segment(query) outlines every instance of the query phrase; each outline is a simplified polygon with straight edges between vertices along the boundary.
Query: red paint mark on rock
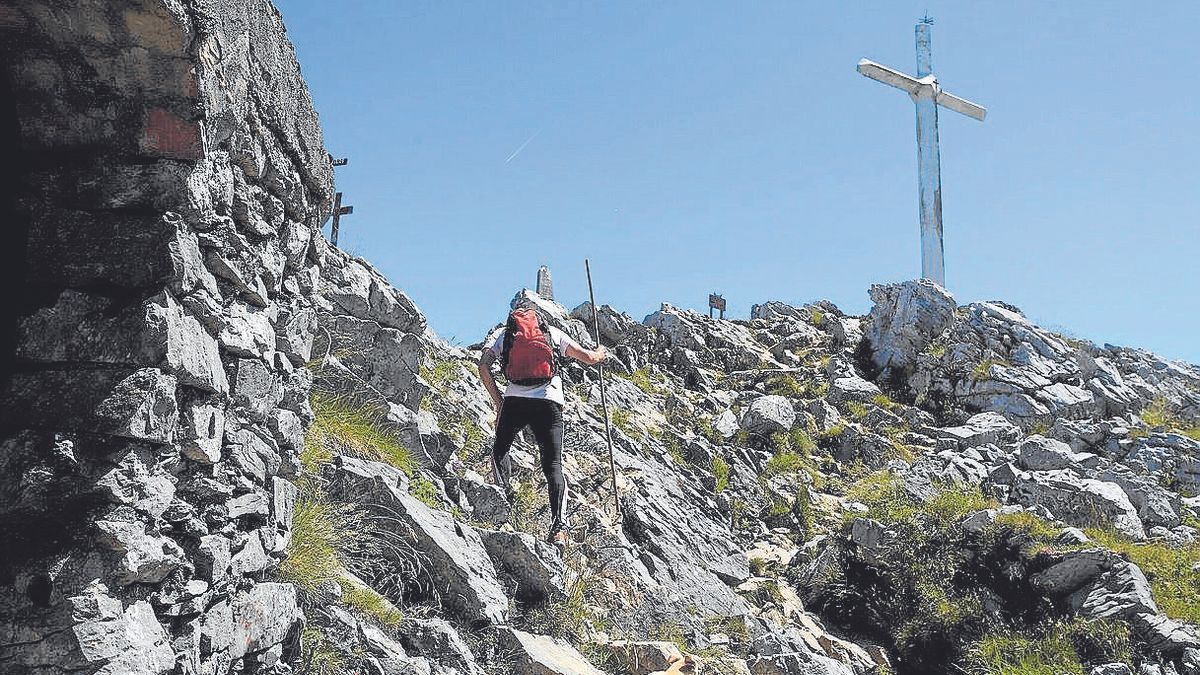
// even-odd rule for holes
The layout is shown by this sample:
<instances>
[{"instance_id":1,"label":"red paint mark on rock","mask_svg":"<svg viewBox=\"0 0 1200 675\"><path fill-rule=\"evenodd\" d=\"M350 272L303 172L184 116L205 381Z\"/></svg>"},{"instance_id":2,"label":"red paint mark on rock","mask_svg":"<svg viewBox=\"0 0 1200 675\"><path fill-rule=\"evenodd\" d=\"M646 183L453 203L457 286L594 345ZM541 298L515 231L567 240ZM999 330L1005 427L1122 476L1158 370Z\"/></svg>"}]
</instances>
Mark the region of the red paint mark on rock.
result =
<instances>
[{"instance_id":1,"label":"red paint mark on rock","mask_svg":"<svg viewBox=\"0 0 1200 675\"><path fill-rule=\"evenodd\" d=\"M200 159L203 155L202 130L199 122L186 120L165 109L155 108L147 112L143 126L141 145L144 152L157 156L181 159Z\"/></svg>"},{"instance_id":2,"label":"red paint mark on rock","mask_svg":"<svg viewBox=\"0 0 1200 675\"><path fill-rule=\"evenodd\" d=\"M28 19L17 8L7 5L0 5L0 29L23 29L28 27Z\"/></svg>"}]
</instances>

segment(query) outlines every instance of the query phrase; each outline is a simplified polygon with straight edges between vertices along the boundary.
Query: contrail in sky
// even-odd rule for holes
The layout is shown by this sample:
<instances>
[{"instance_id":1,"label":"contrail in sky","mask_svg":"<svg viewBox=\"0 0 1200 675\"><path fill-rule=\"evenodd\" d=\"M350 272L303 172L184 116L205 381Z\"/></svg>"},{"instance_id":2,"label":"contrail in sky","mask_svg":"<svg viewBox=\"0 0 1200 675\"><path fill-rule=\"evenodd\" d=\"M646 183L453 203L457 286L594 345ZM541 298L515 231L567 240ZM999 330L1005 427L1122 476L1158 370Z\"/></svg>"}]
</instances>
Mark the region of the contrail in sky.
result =
<instances>
[{"instance_id":1,"label":"contrail in sky","mask_svg":"<svg viewBox=\"0 0 1200 675\"><path fill-rule=\"evenodd\" d=\"M507 164L519 155L526 147L541 131L536 131L527 139L506 159L504 163Z\"/></svg>"}]
</instances>

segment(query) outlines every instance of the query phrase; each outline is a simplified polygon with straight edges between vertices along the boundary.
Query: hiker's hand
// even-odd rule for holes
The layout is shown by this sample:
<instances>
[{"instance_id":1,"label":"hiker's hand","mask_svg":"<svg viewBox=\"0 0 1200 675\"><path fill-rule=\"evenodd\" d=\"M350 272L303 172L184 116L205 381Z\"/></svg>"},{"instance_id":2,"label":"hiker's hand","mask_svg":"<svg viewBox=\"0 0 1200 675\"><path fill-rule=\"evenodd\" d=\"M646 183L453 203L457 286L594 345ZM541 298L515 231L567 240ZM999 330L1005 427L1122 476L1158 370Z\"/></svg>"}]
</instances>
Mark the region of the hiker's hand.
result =
<instances>
[{"instance_id":1,"label":"hiker's hand","mask_svg":"<svg viewBox=\"0 0 1200 675\"><path fill-rule=\"evenodd\" d=\"M595 350L594 350L593 354L595 358L594 363L599 363L605 361L609 357L609 353L607 349L602 345Z\"/></svg>"}]
</instances>

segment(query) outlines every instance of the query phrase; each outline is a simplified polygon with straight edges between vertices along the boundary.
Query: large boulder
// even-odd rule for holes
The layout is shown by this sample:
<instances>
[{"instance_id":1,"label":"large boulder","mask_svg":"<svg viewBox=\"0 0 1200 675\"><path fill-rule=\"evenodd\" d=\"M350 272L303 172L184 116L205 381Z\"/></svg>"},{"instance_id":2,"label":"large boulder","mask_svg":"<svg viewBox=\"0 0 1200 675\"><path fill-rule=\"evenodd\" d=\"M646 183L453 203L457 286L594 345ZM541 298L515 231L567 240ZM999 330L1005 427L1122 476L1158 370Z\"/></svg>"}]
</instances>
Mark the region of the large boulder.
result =
<instances>
[{"instance_id":1,"label":"large boulder","mask_svg":"<svg viewBox=\"0 0 1200 675\"><path fill-rule=\"evenodd\" d=\"M590 663L578 650L563 640L554 637L532 634L506 627L499 632L499 639L501 646L514 655L513 675L603 675L603 672Z\"/></svg>"},{"instance_id":2,"label":"large boulder","mask_svg":"<svg viewBox=\"0 0 1200 675\"><path fill-rule=\"evenodd\" d=\"M743 414L740 423L741 428L748 432L768 436L774 433L788 431L794 423L796 415L791 403L787 398L777 395L767 395L755 399Z\"/></svg>"},{"instance_id":3,"label":"large boulder","mask_svg":"<svg viewBox=\"0 0 1200 675\"><path fill-rule=\"evenodd\" d=\"M516 586L515 597L533 603L563 597L565 572L562 560L554 546L525 533L480 529L478 532L493 562L502 575L512 580Z\"/></svg>"},{"instance_id":4,"label":"large boulder","mask_svg":"<svg viewBox=\"0 0 1200 675\"><path fill-rule=\"evenodd\" d=\"M865 337L871 351L871 359L885 377L895 373L905 373L916 364L918 355L953 322L956 305L954 299L947 291L931 281L923 279L895 284L873 285L869 292L874 305L868 317Z\"/></svg>"},{"instance_id":5,"label":"large boulder","mask_svg":"<svg viewBox=\"0 0 1200 675\"><path fill-rule=\"evenodd\" d=\"M1135 539L1145 538L1144 526L1135 509L1123 490L1117 484L1088 478L1082 478L1068 470L1054 471L1032 472L1017 476L1014 486L1014 499L1027 507L1044 506L1056 517L1072 525L1083 527L1101 525L1110 525L1119 532Z\"/></svg>"},{"instance_id":6,"label":"large boulder","mask_svg":"<svg viewBox=\"0 0 1200 675\"><path fill-rule=\"evenodd\" d=\"M1070 446L1063 442L1038 435L1034 435L1029 437L1018 446L1018 462L1022 468L1033 471L1043 471L1081 467L1095 460L1095 455L1088 453L1076 453L1072 451Z\"/></svg>"},{"instance_id":7,"label":"large boulder","mask_svg":"<svg viewBox=\"0 0 1200 675\"><path fill-rule=\"evenodd\" d=\"M1129 619L1144 613L1157 614L1158 610L1152 597L1148 581L1136 565L1105 549L1086 549L1058 555L1058 561L1032 577L1031 583L1051 596L1064 598L1073 610L1085 616L1096 618L1120 618Z\"/></svg>"},{"instance_id":8,"label":"large boulder","mask_svg":"<svg viewBox=\"0 0 1200 675\"><path fill-rule=\"evenodd\" d=\"M434 581L446 609L470 621L503 624L507 619L508 599L497 578L496 570L478 532L469 526L459 523L447 512L432 509L409 494L401 478L403 474L384 464L349 458L337 458L330 469L333 491L342 498L356 501L407 528L411 543L427 562L425 570ZM395 560L402 567L408 564L406 560Z\"/></svg>"}]
</instances>

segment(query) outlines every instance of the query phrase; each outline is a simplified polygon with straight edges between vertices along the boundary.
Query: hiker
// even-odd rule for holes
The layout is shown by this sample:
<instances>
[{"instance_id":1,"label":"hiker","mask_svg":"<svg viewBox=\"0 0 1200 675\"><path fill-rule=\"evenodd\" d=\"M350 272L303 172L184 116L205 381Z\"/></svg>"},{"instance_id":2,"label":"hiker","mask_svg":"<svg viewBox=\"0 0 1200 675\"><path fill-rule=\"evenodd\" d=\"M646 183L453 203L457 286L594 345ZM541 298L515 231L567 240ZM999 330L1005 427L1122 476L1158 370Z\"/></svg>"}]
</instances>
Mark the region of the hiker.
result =
<instances>
[{"instance_id":1,"label":"hiker","mask_svg":"<svg viewBox=\"0 0 1200 675\"><path fill-rule=\"evenodd\" d=\"M561 547L567 542L564 512L567 494L567 487L561 464L564 427L563 418L564 398L562 380L558 373L556 354L570 357L589 365L603 361L608 355L603 345L594 350L585 349L562 331L549 325L533 309L522 308L511 311L506 326L492 333L484 344L479 363L479 375L498 412L492 459L494 479L511 499L511 467L509 451L517 433L529 426L540 450L541 466L547 482L552 519L547 541ZM490 366L498 358L508 384L502 397L492 376Z\"/></svg>"}]
</instances>

